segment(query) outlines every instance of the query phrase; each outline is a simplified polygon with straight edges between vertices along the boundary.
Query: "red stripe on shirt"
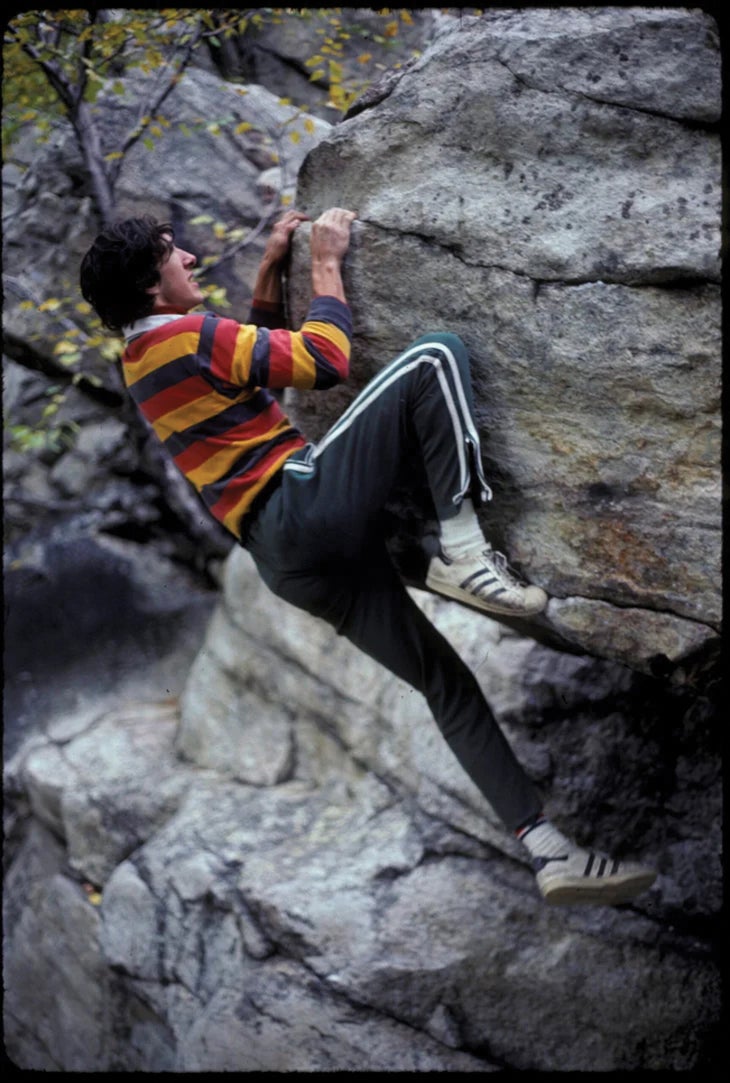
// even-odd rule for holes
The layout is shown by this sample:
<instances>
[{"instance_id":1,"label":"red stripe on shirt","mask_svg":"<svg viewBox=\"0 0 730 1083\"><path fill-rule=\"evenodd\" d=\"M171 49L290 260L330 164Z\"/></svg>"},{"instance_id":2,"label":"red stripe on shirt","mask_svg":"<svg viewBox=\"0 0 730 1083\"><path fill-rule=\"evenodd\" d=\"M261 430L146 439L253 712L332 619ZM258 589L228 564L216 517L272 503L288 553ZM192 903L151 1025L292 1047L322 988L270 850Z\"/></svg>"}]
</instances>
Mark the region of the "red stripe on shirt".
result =
<instances>
[{"instance_id":1,"label":"red stripe on shirt","mask_svg":"<svg viewBox=\"0 0 730 1083\"><path fill-rule=\"evenodd\" d=\"M223 448L227 447L239 440L260 442L272 435L276 435L276 429L281 430L290 423L279 407L278 403L274 402L266 409L254 418L234 426L215 437L201 435L201 439L174 457L175 464L183 473L187 474L201 465Z\"/></svg>"},{"instance_id":2,"label":"red stripe on shirt","mask_svg":"<svg viewBox=\"0 0 730 1083\"><path fill-rule=\"evenodd\" d=\"M269 386L280 388L291 386L293 379L293 369L292 332L285 330L275 330L270 332L269 339Z\"/></svg>"},{"instance_id":3,"label":"red stripe on shirt","mask_svg":"<svg viewBox=\"0 0 730 1083\"><path fill-rule=\"evenodd\" d=\"M314 346L335 369L342 378L346 378L349 374L349 356L344 353L331 339L320 334L310 332L305 330L304 335L305 339Z\"/></svg>"},{"instance_id":4,"label":"red stripe on shirt","mask_svg":"<svg viewBox=\"0 0 730 1083\"><path fill-rule=\"evenodd\" d=\"M270 471L272 467L279 459L289 457L293 448L280 445L273 449L257 463L254 469L233 478L228 482L222 494L216 503L210 506L211 513L221 521L225 519L226 515L236 507L250 491L257 488L256 483ZM299 444L303 441L297 440L292 443Z\"/></svg>"},{"instance_id":5,"label":"red stripe on shirt","mask_svg":"<svg viewBox=\"0 0 730 1083\"><path fill-rule=\"evenodd\" d=\"M162 391L139 403L140 408L148 420L152 422L177 409L190 404L198 399L210 395L212 390L210 383L200 376L194 375Z\"/></svg>"},{"instance_id":6,"label":"red stripe on shirt","mask_svg":"<svg viewBox=\"0 0 730 1083\"><path fill-rule=\"evenodd\" d=\"M232 383L232 363L235 355L239 326L235 321L223 319L217 323L211 358L211 372L215 376Z\"/></svg>"}]
</instances>

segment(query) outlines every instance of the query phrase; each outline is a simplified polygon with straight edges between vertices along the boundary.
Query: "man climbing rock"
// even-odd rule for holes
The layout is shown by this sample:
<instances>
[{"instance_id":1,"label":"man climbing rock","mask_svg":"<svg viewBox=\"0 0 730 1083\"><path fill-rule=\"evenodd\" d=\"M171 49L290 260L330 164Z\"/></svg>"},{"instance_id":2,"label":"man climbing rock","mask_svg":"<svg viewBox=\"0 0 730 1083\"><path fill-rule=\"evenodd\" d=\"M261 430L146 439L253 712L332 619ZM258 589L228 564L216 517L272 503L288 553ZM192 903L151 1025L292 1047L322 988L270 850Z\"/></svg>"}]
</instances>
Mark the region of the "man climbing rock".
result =
<instances>
[{"instance_id":1,"label":"man climbing rock","mask_svg":"<svg viewBox=\"0 0 730 1083\"><path fill-rule=\"evenodd\" d=\"M293 210L283 215L271 232L256 280L248 324L196 310L204 299L194 273L196 258L176 244L171 226L144 217L124 220L100 233L81 264L81 291L106 326L127 341L121 365L128 391L181 472L198 492L209 510L251 554L264 581L275 594L321 619L423 694L451 750L509 829L520 838L533 858L539 890L549 903L623 903L652 885L656 874L644 866L587 852L570 842L543 816L540 795L512 752L470 670L412 600L389 558L380 528L380 514L406 461L422 460L440 527L440 550L429 560L426 587L487 613L520 617L541 613L548 601L542 588L520 582L482 534L475 509L492 497L484 476L475 424L468 355L459 337L447 332L426 333L378 373L319 443L309 442L285 415L274 392L287 387L324 390L348 378L352 322L341 273L355 214L335 207L311 224L311 306L299 331L289 331L284 325L281 274L293 233L307 216Z\"/></svg>"}]
</instances>

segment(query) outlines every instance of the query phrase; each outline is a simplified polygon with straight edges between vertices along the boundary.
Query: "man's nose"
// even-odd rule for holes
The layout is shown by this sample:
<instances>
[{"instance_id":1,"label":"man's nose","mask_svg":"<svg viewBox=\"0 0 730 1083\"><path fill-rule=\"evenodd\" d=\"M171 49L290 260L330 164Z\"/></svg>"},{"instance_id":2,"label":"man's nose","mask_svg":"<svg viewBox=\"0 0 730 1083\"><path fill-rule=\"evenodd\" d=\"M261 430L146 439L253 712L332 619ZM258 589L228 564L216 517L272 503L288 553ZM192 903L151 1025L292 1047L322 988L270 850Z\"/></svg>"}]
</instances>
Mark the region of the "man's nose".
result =
<instances>
[{"instance_id":1,"label":"man's nose","mask_svg":"<svg viewBox=\"0 0 730 1083\"><path fill-rule=\"evenodd\" d=\"M183 263L185 267L196 267L197 260L194 254L187 252L183 250L182 255Z\"/></svg>"}]
</instances>

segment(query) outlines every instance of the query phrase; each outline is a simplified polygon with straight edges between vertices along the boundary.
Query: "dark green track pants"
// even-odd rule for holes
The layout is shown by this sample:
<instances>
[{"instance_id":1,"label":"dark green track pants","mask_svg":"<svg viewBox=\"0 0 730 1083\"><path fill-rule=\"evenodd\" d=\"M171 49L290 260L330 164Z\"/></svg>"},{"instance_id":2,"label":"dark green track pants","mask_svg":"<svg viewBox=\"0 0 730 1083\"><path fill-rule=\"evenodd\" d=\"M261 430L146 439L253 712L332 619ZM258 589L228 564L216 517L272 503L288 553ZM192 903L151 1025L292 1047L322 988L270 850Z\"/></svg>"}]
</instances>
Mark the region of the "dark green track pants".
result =
<instances>
[{"instance_id":1,"label":"dark green track pants","mask_svg":"<svg viewBox=\"0 0 730 1083\"><path fill-rule=\"evenodd\" d=\"M281 481L254 516L244 540L265 582L276 595L326 621L356 646L422 693L454 754L510 831L541 810L540 797L512 752L470 670L412 600L392 564L378 527L379 516L404 465L416 455L422 459L439 519L455 515L466 493L483 502L490 494L482 473L478 438L474 424L468 356L460 339L448 333L423 336L375 377L321 441L298 452L281 470Z\"/></svg>"}]
</instances>

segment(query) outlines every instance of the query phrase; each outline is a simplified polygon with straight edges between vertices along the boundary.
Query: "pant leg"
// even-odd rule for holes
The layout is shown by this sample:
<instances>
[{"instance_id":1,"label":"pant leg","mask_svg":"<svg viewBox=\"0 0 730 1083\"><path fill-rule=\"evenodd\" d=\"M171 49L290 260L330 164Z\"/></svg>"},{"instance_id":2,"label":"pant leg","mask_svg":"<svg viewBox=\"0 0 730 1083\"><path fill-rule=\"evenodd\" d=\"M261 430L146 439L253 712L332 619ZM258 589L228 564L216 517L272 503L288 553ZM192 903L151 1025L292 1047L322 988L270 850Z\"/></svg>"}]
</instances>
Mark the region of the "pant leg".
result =
<instances>
[{"instance_id":1,"label":"pant leg","mask_svg":"<svg viewBox=\"0 0 730 1083\"><path fill-rule=\"evenodd\" d=\"M252 552L264 580L275 593L292 604L328 621L357 647L424 695L434 718L453 753L511 832L543 807L538 792L515 757L473 674L438 630L428 620L406 590L391 563L384 546L371 552L367 561L335 563L324 570L314 568L280 569L271 565L263 531L254 536Z\"/></svg>"},{"instance_id":2,"label":"pant leg","mask_svg":"<svg viewBox=\"0 0 730 1083\"><path fill-rule=\"evenodd\" d=\"M298 454L283 467L290 489L305 488L309 516L317 525L318 545L339 553L354 553L353 543L368 534L374 518L384 507L403 465L416 455L423 462L437 515L441 520L456 514L466 493L475 496L477 505L491 496L482 471L479 440L474 421L468 356L462 341L453 334L437 333L423 336L377 374L317 445L310 445L304 454Z\"/></svg>"},{"instance_id":3,"label":"pant leg","mask_svg":"<svg viewBox=\"0 0 730 1083\"><path fill-rule=\"evenodd\" d=\"M328 622L357 647L423 694L452 752L511 831L542 809L539 795L509 747L473 674L409 596L387 554L374 521L389 497L404 456L422 454L437 511L443 516L455 513L464 494L477 484L477 500L489 496L481 469L466 351L456 335L424 335L375 377L319 444L286 463L281 486L272 494L250 528L246 541L264 580L276 595Z\"/></svg>"}]
</instances>

